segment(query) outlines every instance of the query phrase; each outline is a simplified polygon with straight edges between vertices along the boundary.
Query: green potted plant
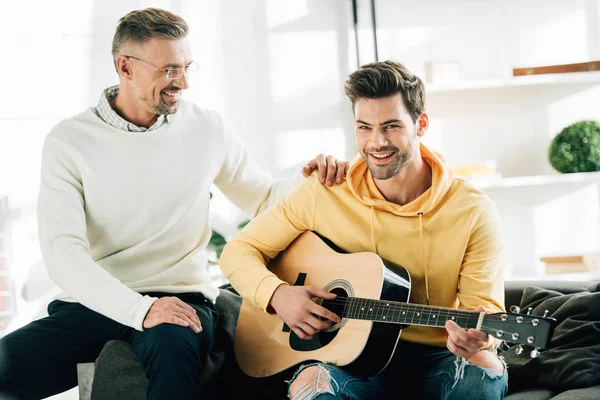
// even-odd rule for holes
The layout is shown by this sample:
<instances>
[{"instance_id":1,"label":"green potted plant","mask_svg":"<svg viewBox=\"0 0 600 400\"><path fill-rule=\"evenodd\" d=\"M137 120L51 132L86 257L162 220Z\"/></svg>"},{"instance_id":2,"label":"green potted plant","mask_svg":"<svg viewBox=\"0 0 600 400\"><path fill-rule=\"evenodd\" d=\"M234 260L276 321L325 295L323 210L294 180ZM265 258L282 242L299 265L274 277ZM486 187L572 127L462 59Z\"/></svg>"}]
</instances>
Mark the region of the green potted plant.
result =
<instances>
[{"instance_id":1,"label":"green potted plant","mask_svg":"<svg viewBox=\"0 0 600 400\"><path fill-rule=\"evenodd\" d=\"M589 121L580 121L566 127L552 140L549 150L549 161L553 168L562 173L568 173L600 171L600 124L596 121L587 120Z\"/></svg>"}]
</instances>

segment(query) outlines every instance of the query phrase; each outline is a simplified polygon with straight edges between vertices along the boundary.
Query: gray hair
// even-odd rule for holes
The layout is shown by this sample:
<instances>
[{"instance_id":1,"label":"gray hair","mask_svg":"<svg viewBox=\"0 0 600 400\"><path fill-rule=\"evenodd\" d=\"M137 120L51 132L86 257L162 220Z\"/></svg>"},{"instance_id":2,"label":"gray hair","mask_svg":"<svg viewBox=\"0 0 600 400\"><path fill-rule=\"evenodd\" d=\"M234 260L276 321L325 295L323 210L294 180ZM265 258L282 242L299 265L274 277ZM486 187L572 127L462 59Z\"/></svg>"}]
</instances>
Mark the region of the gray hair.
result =
<instances>
[{"instance_id":1,"label":"gray hair","mask_svg":"<svg viewBox=\"0 0 600 400\"><path fill-rule=\"evenodd\" d=\"M188 32L188 25L182 18L168 11L156 8L147 8L142 10L136 10L129 13L120 19L113 38L112 47L112 53L116 68L116 58L124 44L128 42L132 42L138 44L142 44L154 37L161 37L171 39L179 39L185 37Z\"/></svg>"}]
</instances>

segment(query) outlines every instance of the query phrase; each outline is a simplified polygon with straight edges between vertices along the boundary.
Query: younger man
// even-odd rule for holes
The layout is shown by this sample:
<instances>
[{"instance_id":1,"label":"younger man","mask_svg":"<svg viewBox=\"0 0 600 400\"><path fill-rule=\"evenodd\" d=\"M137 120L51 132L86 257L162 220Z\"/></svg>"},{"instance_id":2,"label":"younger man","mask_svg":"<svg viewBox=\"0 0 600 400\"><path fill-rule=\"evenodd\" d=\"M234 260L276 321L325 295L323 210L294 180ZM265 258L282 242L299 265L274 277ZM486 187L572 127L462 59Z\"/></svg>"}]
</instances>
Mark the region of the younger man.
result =
<instances>
[{"instance_id":1,"label":"younger man","mask_svg":"<svg viewBox=\"0 0 600 400\"><path fill-rule=\"evenodd\" d=\"M399 63L387 61L365 65L351 74L345 85L345 91L352 103L356 122L355 138L360 154L352 163L345 183L334 187L321 186L316 179L309 179L273 208L252 221L226 248L221 258L221 266L227 278L244 298L266 311L274 310L299 337L307 338L339 321L339 317L313 302L311 297L334 298L331 294L316 288L287 285L266 269L266 264L302 233L308 230L318 232L346 252L375 252L385 259L408 268L412 278L411 302L459 309L497 312L503 309L503 287L501 257L502 244L500 220L495 206L485 194L453 174L440 158L421 143L430 122L425 110L425 94L423 82ZM393 360L383 373L369 379L359 379L333 365L320 364L301 367L289 388L291 400L321 398L366 399L397 398L400 393L413 393L408 398L444 399L465 399L477 392L477 399L502 399L507 389L507 373L501 361L492 351L494 340L481 331L462 329L449 320L445 329L415 326L404 329Z\"/></svg>"}]
</instances>

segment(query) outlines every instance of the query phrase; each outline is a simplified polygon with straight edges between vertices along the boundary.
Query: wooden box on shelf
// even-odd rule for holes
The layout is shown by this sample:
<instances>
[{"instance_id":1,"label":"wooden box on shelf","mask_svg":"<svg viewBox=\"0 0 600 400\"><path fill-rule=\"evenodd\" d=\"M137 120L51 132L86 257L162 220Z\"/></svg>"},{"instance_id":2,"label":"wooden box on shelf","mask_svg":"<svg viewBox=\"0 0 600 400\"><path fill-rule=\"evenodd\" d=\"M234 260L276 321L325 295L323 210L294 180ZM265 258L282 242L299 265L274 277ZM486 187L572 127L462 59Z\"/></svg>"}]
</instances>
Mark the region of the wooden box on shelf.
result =
<instances>
[{"instance_id":1,"label":"wooden box on shelf","mask_svg":"<svg viewBox=\"0 0 600 400\"><path fill-rule=\"evenodd\" d=\"M522 76L546 74L581 72L600 71L600 61L591 61L589 62L557 65L543 66L520 68L513 68L513 76Z\"/></svg>"},{"instance_id":2,"label":"wooden box on shelf","mask_svg":"<svg viewBox=\"0 0 600 400\"><path fill-rule=\"evenodd\" d=\"M545 262L545 274L563 274L585 272L592 272L598 269L598 265L600 261L600 254L588 254L584 255L562 256L541 257L540 261Z\"/></svg>"}]
</instances>

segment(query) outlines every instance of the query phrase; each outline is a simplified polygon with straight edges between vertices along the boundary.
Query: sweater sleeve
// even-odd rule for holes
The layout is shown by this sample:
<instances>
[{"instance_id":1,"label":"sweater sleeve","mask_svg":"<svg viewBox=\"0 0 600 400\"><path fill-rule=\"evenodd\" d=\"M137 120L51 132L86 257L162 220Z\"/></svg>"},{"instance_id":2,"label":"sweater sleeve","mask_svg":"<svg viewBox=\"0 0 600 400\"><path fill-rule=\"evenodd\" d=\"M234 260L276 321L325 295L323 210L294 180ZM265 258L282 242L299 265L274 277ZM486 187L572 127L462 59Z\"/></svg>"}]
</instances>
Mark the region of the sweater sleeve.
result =
<instances>
[{"instance_id":1,"label":"sweater sleeve","mask_svg":"<svg viewBox=\"0 0 600 400\"><path fill-rule=\"evenodd\" d=\"M231 201L248 215L253 217L274 206L288 193L305 179L299 174L288 178L276 180L268 173L261 169L251 160L247 151L241 144L230 126L223 123L222 119L217 115L218 128L221 132L223 139L222 153L224 158L221 168L214 182L217 186Z\"/></svg>"},{"instance_id":2,"label":"sweater sleeve","mask_svg":"<svg viewBox=\"0 0 600 400\"><path fill-rule=\"evenodd\" d=\"M479 305L483 306L487 313L504 312L504 286L502 256L503 244L501 220L495 205L492 201L487 200L481 208L475 219L461 268L458 295L460 309L472 310ZM495 348L499 343L490 335L485 348Z\"/></svg>"},{"instance_id":3,"label":"sweater sleeve","mask_svg":"<svg viewBox=\"0 0 600 400\"><path fill-rule=\"evenodd\" d=\"M75 151L65 143L49 135L45 140L42 157L41 183L38 201L38 214L39 236L43 258L48 272L52 280L72 297L83 305L113 320L141 331L145 317L156 298L142 295L134 291L112 276L93 260L90 254L90 245L86 236L85 196L81 174L77 164Z\"/></svg>"},{"instance_id":4,"label":"sweater sleeve","mask_svg":"<svg viewBox=\"0 0 600 400\"><path fill-rule=\"evenodd\" d=\"M266 268L267 263L291 244L299 235L308 230L314 230L315 201L319 182L316 172L287 196L275 207L268 210L254 219L225 247L220 260L221 269L226 277L240 294L254 305L266 311L273 294L279 285L286 284Z\"/></svg>"}]
</instances>

